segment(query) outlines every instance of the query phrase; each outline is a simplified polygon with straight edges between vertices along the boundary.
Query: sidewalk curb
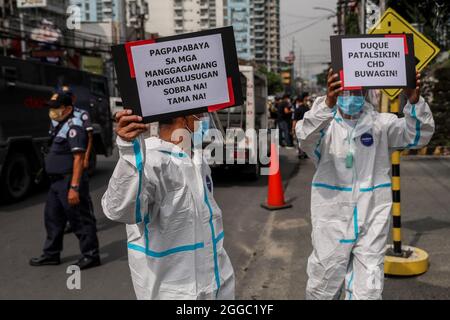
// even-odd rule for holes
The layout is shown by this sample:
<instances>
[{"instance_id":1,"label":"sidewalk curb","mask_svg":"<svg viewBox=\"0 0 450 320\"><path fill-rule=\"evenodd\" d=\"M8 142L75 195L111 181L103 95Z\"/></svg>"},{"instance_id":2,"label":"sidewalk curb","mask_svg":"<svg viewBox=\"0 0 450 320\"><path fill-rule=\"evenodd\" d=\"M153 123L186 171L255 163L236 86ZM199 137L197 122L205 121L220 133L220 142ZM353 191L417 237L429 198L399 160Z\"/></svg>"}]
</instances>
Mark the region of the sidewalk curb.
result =
<instances>
[{"instance_id":1,"label":"sidewalk curb","mask_svg":"<svg viewBox=\"0 0 450 320\"><path fill-rule=\"evenodd\" d=\"M409 161L428 160L450 160L450 155L402 155L401 158L401 160Z\"/></svg>"}]
</instances>

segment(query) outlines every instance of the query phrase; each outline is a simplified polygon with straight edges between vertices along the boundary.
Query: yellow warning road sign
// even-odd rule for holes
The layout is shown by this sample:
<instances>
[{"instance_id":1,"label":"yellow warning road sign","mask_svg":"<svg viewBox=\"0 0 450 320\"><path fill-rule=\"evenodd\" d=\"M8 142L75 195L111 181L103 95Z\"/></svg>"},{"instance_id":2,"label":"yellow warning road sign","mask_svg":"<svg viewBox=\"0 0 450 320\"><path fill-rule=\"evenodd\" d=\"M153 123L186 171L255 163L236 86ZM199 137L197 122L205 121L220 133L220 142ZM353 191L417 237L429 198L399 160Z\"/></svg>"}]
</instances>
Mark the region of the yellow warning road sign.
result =
<instances>
[{"instance_id":1,"label":"yellow warning road sign","mask_svg":"<svg viewBox=\"0 0 450 320\"><path fill-rule=\"evenodd\" d=\"M397 12L390 8L388 8L380 19L369 32L371 34L407 33L413 34L414 42L414 49L416 61L416 70L419 71L423 70L438 53L441 50L397 13ZM388 95L390 99L394 99L401 93L402 89L384 89L383 91Z\"/></svg>"}]
</instances>

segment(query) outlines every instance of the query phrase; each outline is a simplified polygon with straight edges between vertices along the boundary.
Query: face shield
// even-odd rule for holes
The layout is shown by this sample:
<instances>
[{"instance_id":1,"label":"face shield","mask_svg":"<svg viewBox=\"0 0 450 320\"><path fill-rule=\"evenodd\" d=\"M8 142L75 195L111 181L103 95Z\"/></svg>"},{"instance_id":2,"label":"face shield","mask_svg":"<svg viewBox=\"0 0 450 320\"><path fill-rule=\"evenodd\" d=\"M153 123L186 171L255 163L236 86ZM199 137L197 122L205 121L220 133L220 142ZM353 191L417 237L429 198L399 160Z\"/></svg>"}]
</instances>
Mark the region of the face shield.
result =
<instances>
[{"instance_id":1,"label":"face shield","mask_svg":"<svg viewBox=\"0 0 450 320\"><path fill-rule=\"evenodd\" d=\"M344 90L338 98L337 103L341 111L345 114L350 116L354 116L359 114L362 110L364 106L366 92L363 90Z\"/></svg>"},{"instance_id":2,"label":"face shield","mask_svg":"<svg viewBox=\"0 0 450 320\"><path fill-rule=\"evenodd\" d=\"M210 128L210 125L211 121L209 113L203 113L201 114L193 115L194 118L197 123L194 127L197 129L194 131L198 132L199 130L203 136L207 135Z\"/></svg>"}]
</instances>

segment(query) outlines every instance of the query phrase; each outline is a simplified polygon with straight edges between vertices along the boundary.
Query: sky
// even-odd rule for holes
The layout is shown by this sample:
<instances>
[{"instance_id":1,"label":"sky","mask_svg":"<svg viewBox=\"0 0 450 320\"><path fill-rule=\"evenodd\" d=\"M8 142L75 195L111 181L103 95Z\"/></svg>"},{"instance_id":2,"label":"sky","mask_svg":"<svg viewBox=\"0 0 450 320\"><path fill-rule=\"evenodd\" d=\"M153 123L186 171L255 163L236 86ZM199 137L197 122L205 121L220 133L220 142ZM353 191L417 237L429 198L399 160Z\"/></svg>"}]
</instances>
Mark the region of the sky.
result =
<instances>
[{"instance_id":1,"label":"sky","mask_svg":"<svg viewBox=\"0 0 450 320\"><path fill-rule=\"evenodd\" d=\"M281 49L281 56L282 60L287 56L294 46L296 59L295 64L296 71L300 73L302 77L308 78L320 72L328 66L325 63L330 61L330 55L329 36L334 34L332 24L336 22L336 17L326 18L333 14L329 11L313 9L319 7L327 8L333 11L336 11L336 0L280 0Z\"/></svg>"}]
</instances>

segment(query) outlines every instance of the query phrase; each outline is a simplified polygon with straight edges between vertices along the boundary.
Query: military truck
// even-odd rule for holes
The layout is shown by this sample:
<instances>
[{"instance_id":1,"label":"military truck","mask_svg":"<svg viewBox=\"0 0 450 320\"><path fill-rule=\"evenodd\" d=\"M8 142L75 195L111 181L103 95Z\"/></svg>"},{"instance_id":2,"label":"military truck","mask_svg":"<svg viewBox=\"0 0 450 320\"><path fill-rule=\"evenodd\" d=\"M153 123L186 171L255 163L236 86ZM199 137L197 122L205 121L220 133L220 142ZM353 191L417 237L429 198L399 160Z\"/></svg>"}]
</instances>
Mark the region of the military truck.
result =
<instances>
[{"instance_id":1,"label":"military truck","mask_svg":"<svg viewBox=\"0 0 450 320\"><path fill-rule=\"evenodd\" d=\"M17 200L24 198L33 185L40 182L45 177L44 166L44 158L49 142L49 128L50 122L45 104L55 90L63 85L69 85L76 97L76 106L89 112L92 119L94 140L90 171L95 168L97 154L108 156L112 154L113 145L112 140L112 127L107 79L105 77L73 69L44 63L0 56L0 199Z\"/></svg>"}]
</instances>

